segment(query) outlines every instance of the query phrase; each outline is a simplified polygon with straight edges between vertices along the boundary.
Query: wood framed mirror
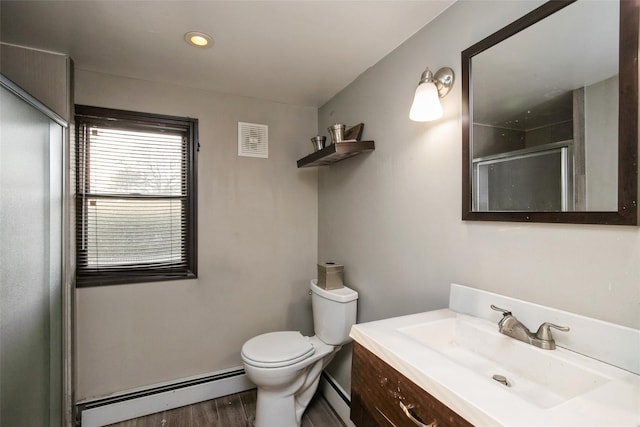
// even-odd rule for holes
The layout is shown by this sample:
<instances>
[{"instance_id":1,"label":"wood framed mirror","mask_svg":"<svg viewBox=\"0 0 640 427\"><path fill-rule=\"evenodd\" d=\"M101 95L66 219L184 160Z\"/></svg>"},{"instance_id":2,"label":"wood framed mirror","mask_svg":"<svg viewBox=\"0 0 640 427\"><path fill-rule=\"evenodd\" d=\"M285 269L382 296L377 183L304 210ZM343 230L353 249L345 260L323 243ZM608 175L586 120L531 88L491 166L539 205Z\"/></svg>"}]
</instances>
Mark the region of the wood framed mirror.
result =
<instances>
[{"instance_id":1,"label":"wood framed mirror","mask_svg":"<svg viewBox=\"0 0 640 427\"><path fill-rule=\"evenodd\" d=\"M463 133L462 220L638 225L638 52L639 2L634 0L604 1L573 0L548 2L462 52Z\"/></svg>"}]
</instances>

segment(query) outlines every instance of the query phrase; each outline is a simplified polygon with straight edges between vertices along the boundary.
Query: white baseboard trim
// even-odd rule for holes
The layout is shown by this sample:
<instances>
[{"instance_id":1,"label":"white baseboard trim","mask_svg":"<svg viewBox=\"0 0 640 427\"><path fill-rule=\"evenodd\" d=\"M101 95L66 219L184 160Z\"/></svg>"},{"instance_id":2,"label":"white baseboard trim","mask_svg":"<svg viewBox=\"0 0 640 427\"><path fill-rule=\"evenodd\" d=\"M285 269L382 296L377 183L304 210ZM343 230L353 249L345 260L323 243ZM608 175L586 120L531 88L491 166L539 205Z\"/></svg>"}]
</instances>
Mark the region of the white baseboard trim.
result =
<instances>
[{"instance_id":1,"label":"white baseboard trim","mask_svg":"<svg viewBox=\"0 0 640 427\"><path fill-rule=\"evenodd\" d=\"M228 370L221 371L193 379L170 383L102 399L78 403L77 408L78 425L82 427L98 427L155 413L205 401L255 388L254 384L248 379L243 369L241 367Z\"/></svg>"},{"instance_id":2,"label":"white baseboard trim","mask_svg":"<svg viewBox=\"0 0 640 427\"><path fill-rule=\"evenodd\" d=\"M81 427L98 427L192 404L252 389L256 386L248 379L242 368L229 369L193 379L170 383L96 400L80 402L77 406L77 424ZM319 390L347 427L355 427L350 418L350 395L325 371L320 378Z\"/></svg>"},{"instance_id":3,"label":"white baseboard trim","mask_svg":"<svg viewBox=\"0 0 640 427\"><path fill-rule=\"evenodd\" d=\"M325 371L322 375L320 380L319 389L327 401L342 420L347 427L356 427L350 419L350 394L348 393Z\"/></svg>"}]
</instances>

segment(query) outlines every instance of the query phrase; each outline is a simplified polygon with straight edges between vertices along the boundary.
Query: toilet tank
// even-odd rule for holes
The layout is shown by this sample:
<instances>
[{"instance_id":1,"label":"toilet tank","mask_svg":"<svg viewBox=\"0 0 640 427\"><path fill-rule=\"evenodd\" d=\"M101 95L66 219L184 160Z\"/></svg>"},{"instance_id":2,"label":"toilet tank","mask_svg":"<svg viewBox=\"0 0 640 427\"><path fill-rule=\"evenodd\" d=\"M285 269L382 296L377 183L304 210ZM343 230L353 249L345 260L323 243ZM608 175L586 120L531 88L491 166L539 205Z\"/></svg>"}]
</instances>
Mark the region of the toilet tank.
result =
<instances>
[{"instance_id":1,"label":"toilet tank","mask_svg":"<svg viewBox=\"0 0 640 427\"><path fill-rule=\"evenodd\" d=\"M345 287L329 290L322 289L317 284L317 280L313 279L311 283L312 309L313 310L314 330L317 337L327 344L332 345L342 345L350 341L349 334L351 327L356 321L356 314L358 293L352 289Z\"/></svg>"}]
</instances>

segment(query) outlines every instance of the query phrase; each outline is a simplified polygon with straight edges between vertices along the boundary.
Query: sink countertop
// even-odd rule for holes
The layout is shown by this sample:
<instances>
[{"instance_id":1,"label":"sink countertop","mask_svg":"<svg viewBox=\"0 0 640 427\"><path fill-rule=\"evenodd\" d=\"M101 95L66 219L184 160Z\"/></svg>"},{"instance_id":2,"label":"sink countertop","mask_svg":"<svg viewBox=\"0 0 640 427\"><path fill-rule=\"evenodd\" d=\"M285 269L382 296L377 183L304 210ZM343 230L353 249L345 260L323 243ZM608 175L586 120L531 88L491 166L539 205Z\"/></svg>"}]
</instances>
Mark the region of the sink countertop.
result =
<instances>
[{"instance_id":1,"label":"sink countertop","mask_svg":"<svg viewBox=\"0 0 640 427\"><path fill-rule=\"evenodd\" d=\"M607 378L604 383L587 392L550 407L542 408L515 395L510 389L455 362L443 354L401 332L402 329L425 323L460 317L480 328L497 332L497 325L487 320L461 314L449 309L444 309L353 325L350 335L353 339L476 426L631 426L640 426L640 376L616 367L559 347L554 350L534 349L543 352L554 352L553 356ZM514 339L500 334L506 341ZM528 344L513 340L524 346Z\"/></svg>"}]
</instances>

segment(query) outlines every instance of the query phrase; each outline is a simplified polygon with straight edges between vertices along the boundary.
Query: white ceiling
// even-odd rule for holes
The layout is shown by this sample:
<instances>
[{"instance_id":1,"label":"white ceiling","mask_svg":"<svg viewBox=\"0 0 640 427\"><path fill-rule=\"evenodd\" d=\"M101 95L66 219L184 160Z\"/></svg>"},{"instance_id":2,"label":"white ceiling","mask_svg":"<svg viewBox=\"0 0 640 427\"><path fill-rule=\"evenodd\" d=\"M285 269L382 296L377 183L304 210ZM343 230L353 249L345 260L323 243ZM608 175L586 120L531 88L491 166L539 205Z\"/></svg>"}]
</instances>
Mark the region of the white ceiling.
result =
<instances>
[{"instance_id":1,"label":"white ceiling","mask_svg":"<svg viewBox=\"0 0 640 427\"><path fill-rule=\"evenodd\" d=\"M452 4L456 0L318 1L114 1L110 0L60 1L2 1L0 38L3 42L68 54L73 58L76 68L148 80L165 82L291 104L319 107ZM183 38L187 31L200 31L211 35L215 40L212 48L196 49L186 44Z\"/></svg>"}]
</instances>

